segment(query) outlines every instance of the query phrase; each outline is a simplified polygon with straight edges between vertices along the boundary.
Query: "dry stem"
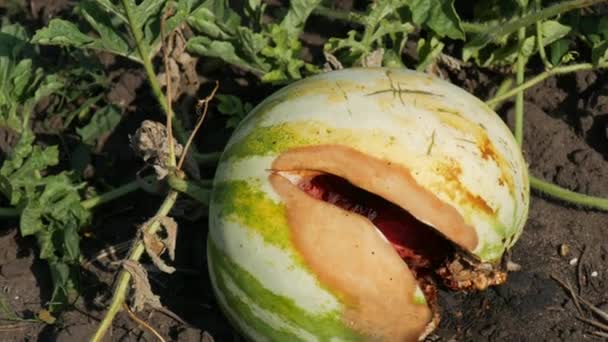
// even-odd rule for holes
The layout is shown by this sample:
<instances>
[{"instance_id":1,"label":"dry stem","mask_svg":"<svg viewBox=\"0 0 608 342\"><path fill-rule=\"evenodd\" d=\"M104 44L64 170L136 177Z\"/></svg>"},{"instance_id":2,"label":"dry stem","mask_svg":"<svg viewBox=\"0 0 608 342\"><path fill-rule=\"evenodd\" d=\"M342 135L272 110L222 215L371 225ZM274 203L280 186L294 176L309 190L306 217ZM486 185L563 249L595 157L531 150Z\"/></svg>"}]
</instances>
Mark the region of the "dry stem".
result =
<instances>
[{"instance_id":1,"label":"dry stem","mask_svg":"<svg viewBox=\"0 0 608 342\"><path fill-rule=\"evenodd\" d=\"M203 107L202 113L200 114L194 129L189 138L184 148L178 164L177 165L177 169L180 170L186 158L189 149L194 137L202 124L207 114L209 101L214 97L219 87L219 82L216 81L215 86L210 95L209 95L204 99L199 101L197 108Z\"/></svg>"},{"instance_id":2,"label":"dry stem","mask_svg":"<svg viewBox=\"0 0 608 342\"><path fill-rule=\"evenodd\" d=\"M132 319L139 325L147 330L157 337L159 341L164 342L165 342L165 340L153 327L143 320L138 317L130 310L129 306L125 303L123 303L123 307L124 309L130 317Z\"/></svg>"}]
</instances>

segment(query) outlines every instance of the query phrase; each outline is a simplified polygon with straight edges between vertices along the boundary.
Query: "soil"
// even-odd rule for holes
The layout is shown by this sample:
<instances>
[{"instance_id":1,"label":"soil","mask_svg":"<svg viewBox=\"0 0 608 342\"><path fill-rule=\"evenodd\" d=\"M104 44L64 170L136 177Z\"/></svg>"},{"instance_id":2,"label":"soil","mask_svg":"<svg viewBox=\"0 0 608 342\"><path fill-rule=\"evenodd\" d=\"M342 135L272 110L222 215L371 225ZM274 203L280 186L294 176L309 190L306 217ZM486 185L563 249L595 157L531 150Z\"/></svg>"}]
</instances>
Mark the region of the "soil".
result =
<instances>
[{"instance_id":1,"label":"soil","mask_svg":"<svg viewBox=\"0 0 608 342\"><path fill-rule=\"evenodd\" d=\"M522 236L511 252L511 260L521 266L521 270L510 273L506 283L481 292L455 293L440 289L438 299L443 312L440 327L428 341L582 341L599 339L592 336L593 327L581 321L571 296L553 277L568 282L576 293L604 310L608 307L608 213L574 207L533 192L528 223ZM603 72L582 72L549 79L526 92L524 152L533 175L572 190L608 198L608 81ZM83 232L82 250L87 263L82 272L81 295L73 307L53 325L23 322L0 322L0 341L83 341L89 338L106 310L117 270L117 263L126 253L125 247L135 237L139 225L153 215L162 199L161 195L138 192L98 208L92 225ZM163 305L180 318L182 322L161 311L145 311L136 313L168 340L193 341L209 341L209 334L217 341L242 341L221 313L212 294L206 266L205 242L207 229L205 216L198 217L180 217L176 261L177 272L169 276L149 269L153 291L160 296ZM126 183L144 166L128 148L128 135L133 133L143 119L162 119L137 66L111 61L114 82L108 97L126 108L125 116L119 127L106 137L96 150L88 169L100 187ZM34 239L19 237L17 220L2 220L0 224L0 295L21 318L33 318L50 298L50 275L45 264L37 259ZM272 91L272 87L260 86L252 76L210 61L199 66L202 84L198 94L203 98L213 85L209 80L220 79L220 92L237 95L256 104ZM483 99L490 97L500 81L500 74L476 69L446 71L451 81ZM196 142L201 151L215 151L221 149L230 134L224 127L226 118L212 110ZM154 341L155 337L138 325L123 311L116 318L107 341ZM54 14L64 8L66 1L52 1L53 7L45 7L39 0L31 4L30 25L40 25L50 13ZM511 127L513 120L513 103L505 102L497 111ZM313 59L318 57L323 38L313 31L309 50ZM14 140L10 132L1 131L3 152ZM109 257L97 258L107 248L116 249ZM213 169L203 170L203 177L212 177ZM340 1L345 9L352 7L352 1ZM530 75L538 73L539 69L532 66L528 71ZM318 24L324 20L316 19L314 27L328 27Z\"/></svg>"}]
</instances>

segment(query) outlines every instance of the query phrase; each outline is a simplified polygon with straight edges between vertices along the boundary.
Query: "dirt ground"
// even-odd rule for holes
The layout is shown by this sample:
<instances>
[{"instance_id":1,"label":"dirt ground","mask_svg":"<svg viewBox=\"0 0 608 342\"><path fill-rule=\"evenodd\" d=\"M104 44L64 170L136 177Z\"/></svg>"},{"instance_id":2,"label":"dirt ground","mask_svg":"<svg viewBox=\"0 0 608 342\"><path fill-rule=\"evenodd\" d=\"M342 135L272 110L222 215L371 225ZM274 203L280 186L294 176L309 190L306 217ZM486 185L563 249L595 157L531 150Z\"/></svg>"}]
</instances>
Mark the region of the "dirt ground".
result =
<instances>
[{"instance_id":1,"label":"dirt ground","mask_svg":"<svg viewBox=\"0 0 608 342\"><path fill-rule=\"evenodd\" d=\"M600 340L592 335L593 327L581 321L571 297L552 277L569 282L577 293L602 309L608 310L608 213L572 207L533 193L529 218L523 235L512 251L512 260L521 266L521 270L510 274L506 284L478 293L449 293L441 290L442 324L428 341L575 341ZM567 188L593 195L608 197L608 83L604 73L583 72L546 80L526 93L524 151L532 174ZM75 307L53 326L34 323L13 323L0 325L0 341L85 341L90 337L107 307L119 261L127 252L125 248L136 233L138 226L154 213L162 199L159 195L138 192L97 209L94 223L83 233L82 250L88 261L82 272L82 295ZM212 295L205 261L206 217L191 220L181 218L177 250L177 273L168 275L149 270L153 289L166 307L183 321L161 312L145 312L137 314L168 340L193 341L208 341L207 333L217 341L241 341L222 315ZM143 165L128 148L128 134L132 134L143 118L154 119L149 113L159 113L140 72L135 66L119 66L113 71L124 76L117 77L110 97L129 104L123 122L103 143L91 164L95 177L113 185L128 182ZM0 291L15 312L23 318L32 318L50 297L50 277L45 264L36 259L35 241L19 237L16 220L0 221ZM251 77L229 68L200 70L207 80L221 79L221 92L239 95L245 100L257 103L273 90L268 87L260 87ZM490 97L500 79L496 73L466 68L447 73L451 80L483 99ZM201 151L215 151L221 149L229 134L223 128L225 119L212 110L208 121L198 137L197 143ZM117 316L107 341L155 341L155 337L141 329L123 312ZM313 31L307 37L312 59L317 55L323 40ZM512 126L513 102L506 102L496 111ZM38 6L31 9L38 15L45 11L59 11L62 7L45 7L34 1ZM206 83L199 92L205 95L211 85ZM107 257L97 257L108 249L114 249ZM562 244L570 249L567 254L560 253ZM204 171L204 177L212 177L211 169ZM528 71L533 74L539 71L532 66Z\"/></svg>"}]
</instances>

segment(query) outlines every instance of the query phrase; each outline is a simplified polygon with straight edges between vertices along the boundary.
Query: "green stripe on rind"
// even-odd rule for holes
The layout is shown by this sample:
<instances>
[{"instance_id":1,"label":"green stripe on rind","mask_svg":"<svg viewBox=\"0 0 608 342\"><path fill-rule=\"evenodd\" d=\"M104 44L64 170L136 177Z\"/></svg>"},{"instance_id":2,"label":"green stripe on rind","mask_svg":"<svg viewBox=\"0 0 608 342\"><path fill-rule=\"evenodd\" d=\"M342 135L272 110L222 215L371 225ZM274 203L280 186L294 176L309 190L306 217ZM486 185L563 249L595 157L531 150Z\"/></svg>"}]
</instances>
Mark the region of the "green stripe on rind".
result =
<instances>
[{"instance_id":1,"label":"green stripe on rind","mask_svg":"<svg viewBox=\"0 0 608 342\"><path fill-rule=\"evenodd\" d=\"M231 220L254 230L261 235L265 242L276 246L284 250L292 249L286 211L284 205L273 201L261 190L254 180L247 181L243 180L235 180L215 184L213 192L213 201L219 209L219 217L222 219Z\"/></svg>"},{"instance_id":2,"label":"green stripe on rind","mask_svg":"<svg viewBox=\"0 0 608 342\"><path fill-rule=\"evenodd\" d=\"M283 123L271 126L257 127L252 130L238 142L231 145L225 153L226 159L231 158L239 159L245 157L256 156L265 156L282 152L290 148L304 146L317 143L328 138L328 133L331 133L331 129L327 128L329 131L324 128L324 124L317 122L296 122L294 123Z\"/></svg>"},{"instance_id":3,"label":"green stripe on rind","mask_svg":"<svg viewBox=\"0 0 608 342\"><path fill-rule=\"evenodd\" d=\"M232 321L237 321L237 326L247 326L275 341L299 341L301 338L283 329L276 329L255 315L250 307L228 289L222 272L228 275L234 283L241 285L240 290L247 295L250 300L266 311L274 313L292 325L300 328L318 337L319 341L329 341L336 338L351 341L359 341L365 338L347 327L342 320L340 312L333 312L316 315L312 315L296 305L292 299L274 294L263 286L257 279L234 262L225 254L209 239L207 244L210 270L213 274L214 285L224 298L232 310L224 310ZM238 312L240 317L233 317L229 312Z\"/></svg>"}]
</instances>

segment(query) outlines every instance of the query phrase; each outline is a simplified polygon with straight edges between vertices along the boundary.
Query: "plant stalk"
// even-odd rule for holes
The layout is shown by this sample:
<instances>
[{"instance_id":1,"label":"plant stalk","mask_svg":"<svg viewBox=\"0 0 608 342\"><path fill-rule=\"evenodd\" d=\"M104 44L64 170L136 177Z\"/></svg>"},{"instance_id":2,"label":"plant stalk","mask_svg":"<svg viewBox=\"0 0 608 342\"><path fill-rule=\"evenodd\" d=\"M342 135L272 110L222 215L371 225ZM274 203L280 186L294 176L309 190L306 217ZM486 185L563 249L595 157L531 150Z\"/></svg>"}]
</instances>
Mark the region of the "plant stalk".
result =
<instances>
[{"instance_id":1,"label":"plant stalk","mask_svg":"<svg viewBox=\"0 0 608 342\"><path fill-rule=\"evenodd\" d=\"M607 62L603 62L597 65L590 63L584 63L555 67L550 70L546 70L536 76L504 93L485 102L491 106L497 103L501 102L514 96L521 91L525 90L532 87L550 77L555 75L564 74L585 70L591 70L595 68L608 68L608 60Z\"/></svg>"},{"instance_id":2,"label":"plant stalk","mask_svg":"<svg viewBox=\"0 0 608 342\"><path fill-rule=\"evenodd\" d=\"M608 198L603 198L591 196L571 191L551 183L532 176L530 176L530 183L531 187L552 197L571 203L602 210L608 210Z\"/></svg>"},{"instance_id":3,"label":"plant stalk","mask_svg":"<svg viewBox=\"0 0 608 342\"><path fill-rule=\"evenodd\" d=\"M140 181L133 181L128 183L104 193L86 200L82 201L81 204L85 209L91 209L102 204L107 203L140 189ZM146 180L153 179L153 176L149 176L144 178L141 180Z\"/></svg>"},{"instance_id":4,"label":"plant stalk","mask_svg":"<svg viewBox=\"0 0 608 342\"><path fill-rule=\"evenodd\" d=\"M144 40L144 35L141 29L133 20L133 15L129 1L131 0L122 0L123 5L129 26L134 38L138 52L139 53L150 85L155 97L160 104L165 114L170 113L170 106L162 90L150 58L150 49L148 45ZM181 143L185 143L188 137L188 135L180 120L173 116L173 123L177 140Z\"/></svg>"},{"instance_id":5,"label":"plant stalk","mask_svg":"<svg viewBox=\"0 0 608 342\"><path fill-rule=\"evenodd\" d=\"M107 203L140 189L140 183L137 181L133 181L126 184L120 186L107 192L83 201L82 200L81 204L84 208L90 210L97 206ZM21 211L17 208L11 207L13 208L0 208L0 217L15 217L20 215ZM146 180L153 179L153 176L147 176L141 180ZM209 180L205 180L200 184L208 184Z\"/></svg>"},{"instance_id":6,"label":"plant stalk","mask_svg":"<svg viewBox=\"0 0 608 342\"><path fill-rule=\"evenodd\" d=\"M100 342L111 325L114 318L121 308L126 298L131 278L131 274L127 271L122 269L119 274L117 284L115 288L111 304L107 312L91 340L93 342ZM167 216L178 198L178 192L174 191L170 191L161 205L154 217L160 217ZM143 242L140 238L132 249L127 259L134 261L138 261L146 249ZM145 229L147 234L155 234L161 226L158 220L153 220Z\"/></svg>"},{"instance_id":7,"label":"plant stalk","mask_svg":"<svg viewBox=\"0 0 608 342\"><path fill-rule=\"evenodd\" d=\"M200 203L204 205L208 205L209 203L211 190L203 188L197 185L191 181L189 182L179 178L174 175L169 175L167 178L169 184L171 188L175 190L185 194Z\"/></svg>"},{"instance_id":8,"label":"plant stalk","mask_svg":"<svg viewBox=\"0 0 608 342\"><path fill-rule=\"evenodd\" d=\"M544 44L543 40L542 21L540 20L536 22L536 40L538 48L539 55L546 69L551 69L553 66L547 58ZM535 7L537 11L541 11L541 0L535 0Z\"/></svg>"},{"instance_id":9,"label":"plant stalk","mask_svg":"<svg viewBox=\"0 0 608 342\"><path fill-rule=\"evenodd\" d=\"M524 89L518 91L516 95L515 110L515 122L514 133L515 139L520 147L523 143L523 138L524 94ZM518 36L520 47L517 60L516 69L516 82L517 86L523 84L525 79L525 65L527 61L527 57L523 55L521 48L526 37L526 30L524 26L518 30Z\"/></svg>"}]
</instances>

